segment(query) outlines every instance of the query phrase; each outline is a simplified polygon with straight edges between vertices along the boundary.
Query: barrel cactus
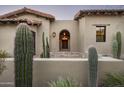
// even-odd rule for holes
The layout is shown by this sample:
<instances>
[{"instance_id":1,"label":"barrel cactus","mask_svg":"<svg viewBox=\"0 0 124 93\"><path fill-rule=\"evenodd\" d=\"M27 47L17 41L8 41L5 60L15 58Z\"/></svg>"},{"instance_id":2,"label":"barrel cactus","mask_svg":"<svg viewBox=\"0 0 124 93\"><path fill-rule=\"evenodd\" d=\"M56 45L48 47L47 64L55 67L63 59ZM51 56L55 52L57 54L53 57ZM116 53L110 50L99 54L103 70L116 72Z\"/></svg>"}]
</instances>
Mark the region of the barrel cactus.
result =
<instances>
[{"instance_id":1,"label":"barrel cactus","mask_svg":"<svg viewBox=\"0 0 124 93\"><path fill-rule=\"evenodd\" d=\"M117 58L120 59L121 53L121 44L122 46L121 41L121 32L117 32L116 35L116 39L118 43L118 49Z\"/></svg>"},{"instance_id":2,"label":"barrel cactus","mask_svg":"<svg viewBox=\"0 0 124 93\"><path fill-rule=\"evenodd\" d=\"M96 48L92 47L90 47L88 51L88 55L89 69L89 87L96 87L97 85L97 70L98 66L97 68L98 64L98 57L97 53Z\"/></svg>"},{"instance_id":3,"label":"barrel cactus","mask_svg":"<svg viewBox=\"0 0 124 93\"><path fill-rule=\"evenodd\" d=\"M34 50L33 43L34 45L33 35L31 31L29 26L25 23L20 23L17 28L17 30L15 40L14 56L15 64L15 86L20 87L31 87L32 85L32 68L33 58Z\"/></svg>"},{"instance_id":4,"label":"barrel cactus","mask_svg":"<svg viewBox=\"0 0 124 93\"><path fill-rule=\"evenodd\" d=\"M116 58L117 58L118 50L118 44L117 40L113 40L112 49L113 57Z\"/></svg>"}]
</instances>

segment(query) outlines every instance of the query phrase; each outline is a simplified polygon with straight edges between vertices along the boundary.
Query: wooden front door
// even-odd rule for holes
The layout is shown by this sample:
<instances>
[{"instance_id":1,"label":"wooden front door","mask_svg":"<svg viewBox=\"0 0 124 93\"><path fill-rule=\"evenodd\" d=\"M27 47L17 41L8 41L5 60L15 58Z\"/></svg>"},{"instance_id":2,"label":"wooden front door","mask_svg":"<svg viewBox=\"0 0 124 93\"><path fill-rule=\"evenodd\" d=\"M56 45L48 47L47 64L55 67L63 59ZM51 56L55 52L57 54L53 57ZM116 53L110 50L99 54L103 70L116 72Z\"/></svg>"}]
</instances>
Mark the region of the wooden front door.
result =
<instances>
[{"instance_id":1,"label":"wooden front door","mask_svg":"<svg viewBox=\"0 0 124 93\"><path fill-rule=\"evenodd\" d=\"M70 35L68 31L64 30L60 33L59 41L60 41L59 45L60 47L60 51L66 51L70 50Z\"/></svg>"},{"instance_id":2,"label":"wooden front door","mask_svg":"<svg viewBox=\"0 0 124 93\"><path fill-rule=\"evenodd\" d=\"M68 40L62 40L62 49L68 49Z\"/></svg>"}]
</instances>

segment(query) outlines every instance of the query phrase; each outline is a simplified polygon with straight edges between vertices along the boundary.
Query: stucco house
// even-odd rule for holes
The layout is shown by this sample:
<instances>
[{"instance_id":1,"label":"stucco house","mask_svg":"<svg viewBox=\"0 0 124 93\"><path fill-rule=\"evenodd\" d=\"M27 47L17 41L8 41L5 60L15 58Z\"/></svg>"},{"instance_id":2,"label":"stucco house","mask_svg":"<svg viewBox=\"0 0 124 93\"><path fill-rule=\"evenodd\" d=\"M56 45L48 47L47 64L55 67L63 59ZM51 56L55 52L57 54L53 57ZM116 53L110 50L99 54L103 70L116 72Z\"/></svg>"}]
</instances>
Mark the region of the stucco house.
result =
<instances>
[{"instance_id":1,"label":"stucco house","mask_svg":"<svg viewBox=\"0 0 124 93\"><path fill-rule=\"evenodd\" d=\"M34 10L27 8L23 8L0 16L0 49L5 50L12 56L13 56L14 45L14 41L16 30L17 25L22 22L26 22L31 27L35 42L34 46L35 48L35 55L38 56L42 53L43 49L42 48L42 35L43 31L45 33L45 37L48 37L50 46L50 51L53 53L59 52L60 53L65 52L70 53L74 52L85 53L88 49L89 46L92 45L96 47L98 51L99 54L107 55L111 55L112 54L111 50L112 42L114 34L119 30L122 34L122 40L124 40L124 9L118 9L98 10L81 10L74 16L74 20L55 20L55 18L53 15ZM122 56L124 52L124 48L122 48ZM122 41L122 47L124 47L124 43Z\"/></svg>"}]
</instances>

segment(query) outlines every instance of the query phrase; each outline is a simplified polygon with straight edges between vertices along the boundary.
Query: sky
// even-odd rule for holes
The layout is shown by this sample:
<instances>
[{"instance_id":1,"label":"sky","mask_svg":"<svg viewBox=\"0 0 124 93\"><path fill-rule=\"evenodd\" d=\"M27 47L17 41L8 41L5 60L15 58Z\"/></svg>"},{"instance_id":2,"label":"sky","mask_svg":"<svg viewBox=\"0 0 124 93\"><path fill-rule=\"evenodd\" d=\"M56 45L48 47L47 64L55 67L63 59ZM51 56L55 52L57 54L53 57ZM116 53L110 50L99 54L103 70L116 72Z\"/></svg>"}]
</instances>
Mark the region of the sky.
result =
<instances>
[{"instance_id":1,"label":"sky","mask_svg":"<svg viewBox=\"0 0 124 93\"><path fill-rule=\"evenodd\" d=\"M52 14L54 17L55 15L56 20L71 20L73 19L75 14L80 10L87 9L124 9L124 5L0 5L0 15L10 12L11 12L15 10L21 9L21 8L25 7L40 11L45 13Z\"/></svg>"}]
</instances>

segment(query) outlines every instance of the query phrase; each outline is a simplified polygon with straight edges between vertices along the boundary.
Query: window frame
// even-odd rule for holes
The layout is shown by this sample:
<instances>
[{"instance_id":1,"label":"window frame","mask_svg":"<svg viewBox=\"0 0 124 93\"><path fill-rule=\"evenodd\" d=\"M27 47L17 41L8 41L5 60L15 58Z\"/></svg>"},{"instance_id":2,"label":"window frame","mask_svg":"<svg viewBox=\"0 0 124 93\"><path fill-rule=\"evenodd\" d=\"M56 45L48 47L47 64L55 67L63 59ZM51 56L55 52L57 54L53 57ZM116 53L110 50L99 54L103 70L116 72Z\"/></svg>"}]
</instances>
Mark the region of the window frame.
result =
<instances>
[{"instance_id":1,"label":"window frame","mask_svg":"<svg viewBox=\"0 0 124 93\"><path fill-rule=\"evenodd\" d=\"M97 34L97 30L96 31L96 42L106 42L106 26L101 26L96 26L97 29L98 27L101 28L99 30L100 32L102 27L104 28L104 29L103 41L101 40L98 41L98 38L97 40L98 36L99 36L99 37L103 35L98 35Z\"/></svg>"}]
</instances>

